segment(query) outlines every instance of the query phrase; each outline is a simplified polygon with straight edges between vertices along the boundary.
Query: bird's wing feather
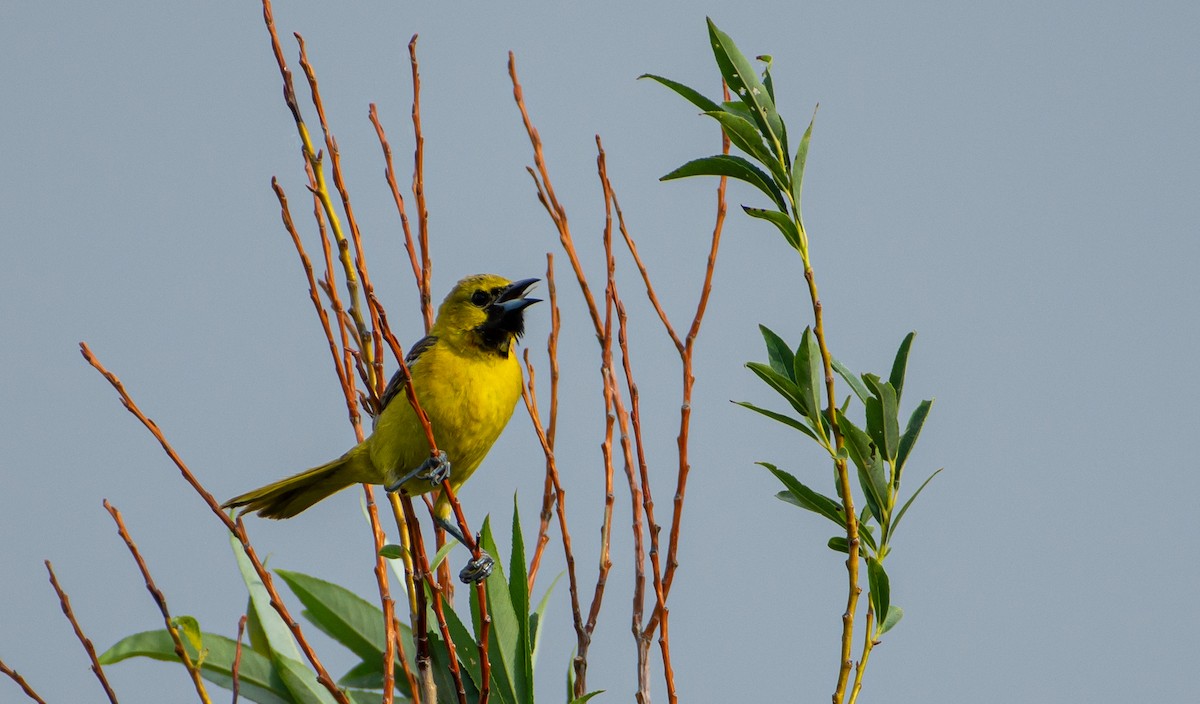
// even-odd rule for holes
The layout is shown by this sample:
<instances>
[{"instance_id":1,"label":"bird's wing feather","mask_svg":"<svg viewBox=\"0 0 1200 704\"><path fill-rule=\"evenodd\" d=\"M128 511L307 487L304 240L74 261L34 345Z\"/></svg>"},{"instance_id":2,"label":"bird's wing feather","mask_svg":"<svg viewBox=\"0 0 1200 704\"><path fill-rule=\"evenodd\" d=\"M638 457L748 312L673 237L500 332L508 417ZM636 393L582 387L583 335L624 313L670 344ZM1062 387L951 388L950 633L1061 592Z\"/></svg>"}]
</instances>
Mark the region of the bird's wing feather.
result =
<instances>
[{"instance_id":1,"label":"bird's wing feather","mask_svg":"<svg viewBox=\"0 0 1200 704\"><path fill-rule=\"evenodd\" d=\"M385 389L380 401L379 414L383 411L393 399L403 391L407 378L402 367L396 371ZM417 342L405 356L405 363L410 368L418 362L421 355L436 345L438 338L429 334Z\"/></svg>"}]
</instances>

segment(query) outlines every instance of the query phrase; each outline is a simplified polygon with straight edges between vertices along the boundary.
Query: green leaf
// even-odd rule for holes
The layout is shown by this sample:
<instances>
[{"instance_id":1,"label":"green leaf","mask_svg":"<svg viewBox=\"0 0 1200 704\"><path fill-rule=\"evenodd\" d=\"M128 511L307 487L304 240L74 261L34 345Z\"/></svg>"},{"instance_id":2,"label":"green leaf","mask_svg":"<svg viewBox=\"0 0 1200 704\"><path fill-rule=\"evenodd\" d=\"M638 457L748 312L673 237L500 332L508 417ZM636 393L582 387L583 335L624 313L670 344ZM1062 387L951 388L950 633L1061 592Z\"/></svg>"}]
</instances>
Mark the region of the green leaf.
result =
<instances>
[{"instance_id":1,"label":"green leaf","mask_svg":"<svg viewBox=\"0 0 1200 704\"><path fill-rule=\"evenodd\" d=\"M836 535L828 539L827 546L832 550L848 554L849 552L848 541L845 535L836 536Z\"/></svg>"},{"instance_id":2,"label":"green leaf","mask_svg":"<svg viewBox=\"0 0 1200 704\"><path fill-rule=\"evenodd\" d=\"M743 205L744 212L752 217L769 221L776 226L790 246L800 252L802 244L799 236L799 232L790 216L782 212L766 209L752 207Z\"/></svg>"},{"instance_id":3,"label":"green leaf","mask_svg":"<svg viewBox=\"0 0 1200 704\"><path fill-rule=\"evenodd\" d=\"M239 569L250 596L249 620L258 624L257 628L265 640L266 647L270 653L277 653L298 660L301 656L298 647L292 637L291 632L270 602L270 597L263 583L236 537L230 532L230 540Z\"/></svg>"},{"instance_id":4,"label":"green leaf","mask_svg":"<svg viewBox=\"0 0 1200 704\"><path fill-rule=\"evenodd\" d=\"M820 349L815 336L809 327L806 327L793 361L794 367L794 376L804 398L806 405L810 410L809 418L814 429L824 430L822 425L821 396L824 379L824 369Z\"/></svg>"},{"instance_id":5,"label":"green leaf","mask_svg":"<svg viewBox=\"0 0 1200 704\"><path fill-rule=\"evenodd\" d=\"M911 332L906 335L899 348L895 357L889 378L889 381L895 390L897 402L901 400L906 371L907 362L912 342L915 336L915 332Z\"/></svg>"},{"instance_id":6,"label":"green leaf","mask_svg":"<svg viewBox=\"0 0 1200 704\"><path fill-rule=\"evenodd\" d=\"M304 704L332 704L336 701L327 689L318 682L316 673L300 662L276 653L273 660L283 681L297 702Z\"/></svg>"},{"instance_id":7,"label":"green leaf","mask_svg":"<svg viewBox=\"0 0 1200 704\"><path fill-rule=\"evenodd\" d=\"M607 690L595 690L584 695L584 696L573 699L568 704L584 704L594 697L605 692Z\"/></svg>"},{"instance_id":8,"label":"green leaf","mask_svg":"<svg viewBox=\"0 0 1200 704\"><path fill-rule=\"evenodd\" d=\"M780 493L790 495L790 499L779 496L783 500L805 509L819 514L840 525L845 525L846 520L844 511L840 504L837 500L825 496L811 489L789 473L767 462L755 462L770 471L788 490Z\"/></svg>"},{"instance_id":9,"label":"green leaf","mask_svg":"<svg viewBox=\"0 0 1200 704\"><path fill-rule=\"evenodd\" d=\"M473 686L477 690L481 681L480 663L477 640L456 611L451 608L445 608L444 612L447 620L447 625L457 651L458 660L465 675L464 679L469 681L468 687ZM436 621L431 617L429 627L431 636L438 636ZM426 582L425 587L428 603L432 604L433 594ZM448 650L444 660L449 663Z\"/></svg>"},{"instance_id":10,"label":"green leaf","mask_svg":"<svg viewBox=\"0 0 1200 704\"><path fill-rule=\"evenodd\" d=\"M776 100L773 83L770 71L773 59L770 55L759 55L754 58L764 64L761 77L764 86L768 95L773 102Z\"/></svg>"},{"instance_id":11,"label":"green leaf","mask_svg":"<svg viewBox=\"0 0 1200 704\"><path fill-rule=\"evenodd\" d=\"M766 167L772 174L779 188L787 188L788 178L783 166L778 160L773 158L767 146L763 143L761 135L753 123L744 117L725 110L714 110L703 113L719 122L725 135L729 137L731 143Z\"/></svg>"},{"instance_id":12,"label":"green leaf","mask_svg":"<svg viewBox=\"0 0 1200 704\"><path fill-rule=\"evenodd\" d=\"M775 149L779 150L786 154L786 140L783 122L776 110L774 102L749 61L736 46L732 39L708 19L709 33L715 59L722 74L731 91L749 108L764 137L776 145Z\"/></svg>"},{"instance_id":13,"label":"green leaf","mask_svg":"<svg viewBox=\"0 0 1200 704\"><path fill-rule=\"evenodd\" d=\"M933 400L922 400L914 410L909 420L903 435L900 440L896 463L897 480L904 466L919 435L930 410Z\"/></svg>"},{"instance_id":14,"label":"green leaf","mask_svg":"<svg viewBox=\"0 0 1200 704\"><path fill-rule=\"evenodd\" d=\"M772 369L794 381L794 367L792 362L793 354L789 345L779 336L768 328L760 324L759 327L767 348L769 362Z\"/></svg>"},{"instance_id":15,"label":"green leaf","mask_svg":"<svg viewBox=\"0 0 1200 704\"><path fill-rule=\"evenodd\" d=\"M517 700L533 704L533 668L529 627L530 599L528 591L528 579L524 546L516 494L514 492L509 580L508 585L512 608L518 624L518 659L516 663L523 671L517 680L525 689L522 699ZM519 697L523 693L518 689Z\"/></svg>"},{"instance_id":16,"label":"green leaf","mask_svg":"<svg viewBox=\"0 0 1200 704\"><path fill-rule=\"evenodd\" d=\"M875 612L877 622L882 623L886 621L890 604L890 587L888 577L880 561L875 558L870 558L867 563L868 582L870 591L870 602Z\"/></svg>"},{"instance_id":17,"label":"green leaf","mask_svg":"<svg viewBox=\"0 0 1200 704\"><path fill-rule=\"evenodd\" d=\"M887 616L879 627L877 634L881 636L892 629L903 618L903 612L901 608L893 604L889 606Z\"/></svg>"},{"instance_id":18,"label":"green leaf","mask_svg":"<svg viewBox=\"0 0 1200 704\"><path fill-rule=\"evenodd\" d=\"M893 534L909 507L917 497L936 475L940 473L945 468L939 468L930 475L904 504L898 512L893 523L892 531Z\"/></svg>"},{"instance_id":19,"label":"green leaf","mask_svg":"<svg viewBox=\"0 0 1200 704\"><path fill-rule=\"evenodd\" d=\"M238 670L239 688L242 697L263 704L291 704L295 701L268 657L243 645ZM136 634L123 638L98 657L102 665L111 665L133 657L142 657L169 662L179 662L170 634L164 629ZM237 650L236 641L217 634L206 633L201 636L209 653L201 667L201 674L207 680L227 689L232 689L232 666ZM199 653L189 652L191 658Z\"/></svg>"},{"instance_id":20,"label":"green leaf","mask_svg":"<svg viewBox=\"0 0 1200 704\"><path fill-rule=\"evenodd\" d=\"M383 683L382 668L378 662L368 661L363 661L353 667L337 680L338 685L345 688L374 689L382 689ZM399 679L404 676L398 671L395 676Z\"/></svg>"},{"instance_id":21,"label":"green leaf","mask_svg":"<svg viewBox=\"0 0 1200 704\"><path fill-rule=\"evenodd\" d=\"M862 378L874 396L866 404L867 430L878 448L882 451L883 457L894 466L898 451L899 437L897 395L890 382L884 382L874 375L868 374Z\"/></svg>"},{"instance_id":22,"label":"green leaf","mask_svg":"<svg viewBox=\"0 0 1200 704\"><path fill-rule=\"evenodd\" d=\"M382 557L389 559L401 559L405 553L404 549L401 545L393 544L386 544L380 549L378 554Z\"/></svg>"},{"instance_id":23,"label":"green leaf","mask_svg":"<svg viewBox=\"0 0 1200 704\"><path fill-rule=\"evenodd\" d=\"M890 484L883 461L867 433L860 429L846 416L839 414L838 422L846 443L846 448L858 471L860 481L871 513L883 527L888 525L886 512L890 505L888 501Z\"/></svg>"},{"instance_id":24,"label":"green leaf","mask_svg":"<svg viewBox=\"0 0 1200 704\"><path fill-rule=\"evenodd\" d=\"M531 696L531 689L525 678L524 659L528 657L527 648L521 638L523 626L527 628L527 613L518 615L512 603L507 578L498 559L495 568L485 582L488 610L492 623L489 635L489 652L492 668L493 682L507 700L516 704L526 704ZM494 557L499 555L490 527L490 521L485 520L481 534L481 547ZM476 636L480 636L476 592L472 589L471 594Z\"/></svg>"},{"instance_id":25,"label":"green leaf","mask_svg":"<svg viewBox=\"0 0 1200 704\"><path fill-rule=\"evenodd\" d=\"M637 77L641 79L651 79L669 88L690 102L704 112L722 111L721 105L709 99L697 91L685 85L664 77L648 73Z\"/></svg>"},{"instance_id":26,"label":"green leaf","mask_svg":"<svg viewBox=\"0 0 1200 704\"><path fill-rule=\"evenodd\" d=\"M800 142L793 162L791 186L792 190L793 208L796 213L801 213L801 196L805 165L817 109L814 109L813 117Z\"/></svg>"},{"instance_id":27,"label":"green leaf","mask_svg":"<svg viewBox=\"0 0 1200 704\"><path fill-rule=\"evenodd\" d=\"M873 553L877 553L877 547L871 527L864 521L859 521L858 526L858 535L861 543L865 545Z\"/></svg>"},{"instance_id":28,"label":"green leaf","mask_svg":"<svg viewBox=\"0 0 1200 704\"><path fill-rule=\"evenodd\" d=\"M775 371L768 366L755 362L747 362L746 366L788 401L796 411L805 417L809 417L809 410L804 404L804 400L796 383L787 377Z\"/></svg>"},{"instance_id":29,"label":"green leaf","mask_svg":"<svg viewBox=\"0 0 1200 704\"><path fill-rule=\"evenodd\" d=\"M447 557L452 550L459 545L458 540L447 540L436 552L430 564L430 571L436 571L440 565Z\"/></svg>"},{"instance_id":30,"label":"green leaf","mask_svg":"<svg viewBox=\"0 0 1200 704\"><path fill-rule=\"evenodd\" d=\"M847 367L835 358L831 358L832 367L851 387L855 394L864 405L871 396L870 393L859 377L855 374Z\"/></svg>"},{"instance_id":31,"label":"green leaf","mask_svg":"<svg viewBox=\"0 0 1200 704\"><path fill-rule=\"evenodd\" d=\"M773 203L781 210L786 210L786 204L780 191L770 176L745 158L735 155L719 154L690 161L671 172L661 177L660 181L696 176L724 176L745 182L754 186L770 197Z\"/></svg>"},{"instance_id":32,"label":"green leaf","mask_svg":"<svg viewBox=\"0 0 1200 704\"><path fill-rule=\"evenodd\" d=\"M530 615L530 644L531 664L536 666L538 650L541 640L541 635L545 622L545 612L548 606L550 596L554 588L565 572L559 573L550 584L535 610Z\"/></svg>"},{"instance_id":33,"label":"green leaf","mask_svg":"<svg viewBox=\"0 0 1200 704\"><path fill-rule=\"evenodd\" d=\"M750 409L772 419L787 425L801 432L814 440L820 442L814 432L806 425L801 421L790 416L765 409L750 403L741 401L732 401L737 405Z\"/></svg>"},{"instance_id":34,"label":"green leaf","mask_svg":"<svg viewBox=\"0 0 1200 704\"><path fill-rule=\"evenodd\" d=\"M381 659L385 643L385 629L382 610L341 586L300 573L278 569L274 572L285 582L305 607L304 615L322 631L364 660Z\"/></svg>"},{"instance_id":35,"label":"green leaf","mask_svg":"<svg viewBox=\"0 0 1200 704\"><path fill-rule=\"evenodd\" d=\"M198 653L198 661L194 660L193 662L198 665L202 665L203 661L206 656L206 649L203 647L201 630L197 619L191 616L184 615L172 618L171 623L177 630L183 639L187 641L190 646L190 650Z\"/></svg>"}]
</instances>

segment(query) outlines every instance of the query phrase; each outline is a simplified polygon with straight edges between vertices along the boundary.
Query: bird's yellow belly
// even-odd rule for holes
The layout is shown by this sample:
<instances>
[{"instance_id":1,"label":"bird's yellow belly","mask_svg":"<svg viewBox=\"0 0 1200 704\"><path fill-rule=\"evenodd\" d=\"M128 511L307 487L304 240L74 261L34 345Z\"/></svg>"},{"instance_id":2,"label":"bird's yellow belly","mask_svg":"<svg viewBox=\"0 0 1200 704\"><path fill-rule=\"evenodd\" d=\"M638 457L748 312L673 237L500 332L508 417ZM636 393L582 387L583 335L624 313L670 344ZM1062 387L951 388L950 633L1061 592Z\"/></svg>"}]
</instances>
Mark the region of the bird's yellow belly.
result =
<instances>
[{"instance_id":1,"label":"bird's yellow belly","mask_svg":"<svg viewBox=\"0 0 1200 704\"><path fill-rule=\"evenodd\" d=\"M422 408L430 419L438 449L445 453L451 465L451 482L457 491L480 464L509 420L520 396L521 372L514 355L504 358L494 355L466 364L449 350L436 350L442 354L424 354L419 363L422 369L414 371L416 392ZM391 402L379 421L369 442L372 462L386 484L391 484L418 467L430 457L427 440L405 395L400 395ZM425 479L411 479L403 486L410 495L421 494L435 488Z\"/></svg>"}]
</instances>

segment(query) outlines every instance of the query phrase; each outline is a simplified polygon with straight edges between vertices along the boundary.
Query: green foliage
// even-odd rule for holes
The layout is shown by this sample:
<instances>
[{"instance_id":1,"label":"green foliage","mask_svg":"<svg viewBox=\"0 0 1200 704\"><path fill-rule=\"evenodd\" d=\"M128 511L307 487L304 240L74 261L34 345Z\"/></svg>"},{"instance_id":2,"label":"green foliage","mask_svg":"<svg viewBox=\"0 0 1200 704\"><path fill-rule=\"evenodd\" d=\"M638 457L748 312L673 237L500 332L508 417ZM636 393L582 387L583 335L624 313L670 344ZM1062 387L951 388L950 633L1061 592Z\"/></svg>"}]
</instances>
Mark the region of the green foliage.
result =
<instances>
[{"instance_id":1,"label":"green foliage","mask_svg":"<svg viewBox=\"0 0 1200 704\"><path fill-rule=\"evenodd\" d=\"M509 579L499 563L484 584L491 623L488 637L492 700L509 704L533 704L534 663L550 590L531 612L525 554L520 522L514 501ZM243 642L237 671L241 698L263 704L323 704L334 700L302 657L290 631L271 605L268 593L237 542L231 541L249 596L247 615L248 642ZM381 608L337 584L297 572L278 569L274 572L304 606L303 615L309 622L361 660L336 681L355 702L380 702L384 680L385 624ZM202 631L195 619L184 615L173 620L192 661L199 664L204 679L231 690L237 642L223 635ZM468 702L478 702L481 672L478 645L480 632L479 603L471 590L472 627L452 609L446 608L447 625L456 649ZM140 633L123 638L101 655L101 664L113 664L136 656L178 663L179 659L169 633L165 629ZM457 704L456 687L449 673L449 647L443 639L431 607L429 614L429 639L440 704ZM395 665L395 691L399 698L411 699L411 692L398 660ZM499 555L489 523L485 521L481 537L482 547L493 556ZM413 642L411 627L400 623L400 636L407 642ZM416 671L413 647L406 650L411 670ZM595 694L577 700L583 702Z\"/></svg>"},{"instance_id":2,"label":"green foliage","mask_svg":"<svg viewBox=\"0 0 1200 704\"><path fill-rule=\"evenodd\" d=\"M702 175L724 176L750 184L770 199L770 207L742 206L747 215L771 223L801 257L816 324L803 330L799 345L794 349L773 331L761 325L768 362L750 362L745 366L788 404L791 412L781 412L743 401L736 403L799 432L822 447L835 464L835 495L830 497L769 462L761 462L784 486L777 498L836 523L846 532L828 539L830 549L849 554L856 535L859 559L865 562L870 606L877 619L865 645L862 666L873 642L899 622L903 612L891 602L891 583L884 566L897 525L936 471L897 510L902 474L933 403L924 399L913 408L902 433L900 414L913 333L908 334L899 346L886 379L871 373L856 373L833 357L823 335L821 312L801 210L802 187L815 117L815 110L792 159L789 154L786 124L778 112L770 56L758 56L763 65L760 75L730 37L708 20L708 33L718 70L736 100L719 103L686 86L659 76L645 75L671 89L718 122L730 145L745 155L717 155L694 160L664 176L663 180ZM833 374L847 381L854 393L837 409ZM833 701L844 701L849 670L843 663ZM857 493L865 505L855 527L847 516ZM847 648L853 627L853 613L843 630L843 649ZM851 568L851 592L857 589L856 572ZM861 668L856 676L855 696L861 679ZM851 404L856 397L862 411Z\"/></svg>"}]
</instances>

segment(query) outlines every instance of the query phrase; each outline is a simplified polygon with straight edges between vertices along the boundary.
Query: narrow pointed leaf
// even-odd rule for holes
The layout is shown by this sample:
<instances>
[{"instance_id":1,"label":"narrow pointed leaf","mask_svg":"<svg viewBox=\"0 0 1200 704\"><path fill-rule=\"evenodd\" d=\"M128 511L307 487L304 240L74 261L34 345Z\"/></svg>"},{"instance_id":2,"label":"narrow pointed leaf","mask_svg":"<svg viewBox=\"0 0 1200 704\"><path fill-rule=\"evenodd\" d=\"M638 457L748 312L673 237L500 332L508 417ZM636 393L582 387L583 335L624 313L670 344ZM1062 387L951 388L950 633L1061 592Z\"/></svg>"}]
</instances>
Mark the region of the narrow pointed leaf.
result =
<instances>
[{"instance_id":1,"label":"narrow pointed leaf","mask_svg":"<svg viewBox=\"0 0 1200 704\"><path fill-rule=\"evenodd\" d=\"M833 369L848 383L861 402L865 404L871 396L869 391L860 378L847 367L835 358L831 359Z\"/></svg>"},{"instance_id":2,"label":"narrow pointed leaf","mask_svg":"<svg viewBox=\"0 0 1200 704\"><path fill-rule=\"evenodd\" d=\"M899 437L897 394L890 383L881 381L875 375L864 375L864 380L874 397L866 404L867 414L867 430L886 460L894 464L898 453Z\"/></svg>"},{"instance_id":3,"label":"narrow pointed leaf","mask_svg":"<svg viewBox=\"0 0 1200 704\"><path fill-rule=\"evenodd\" d=\"M550 584L535 610L530 615L530 641L531 663L536 667L537 656L541 638L541 634L545 624L545 612L548 606L550 597L555 587L565 572L559 573Z\"/></svg>"},{"instance_id":4,"label":"narrow pointed leaf","mask_svg":"<svg viewBox=\"0 0 1200 704\"><path fill-rule=\"evenodd\" d=\"M302 704L334 704L336 701L328 690L318 682L316 673L300 662L276 653L273 660L282 679L296 701Z\"/></svg>"},{"instance_id":5,"label":"narrow pointed leaf","mask_svg":"<svg viewBox=\"0 0 1200 704\"><path fill-rule=\"evenodd\" d=\"M858 471L859 478L871 513L882 526L888 525L887 515L889 483L885 466L874 444L868 435L848 418L840 414L838 421L846 442L846 448Z\"/></svg>"},{"instance_id":6,"label":"narrow pointed leaf","mask_svg":"<svg viewBox=\"0 0 1200 704\"><path fill-rule=\"evenodd\" d=\"M889 381L895 390L897 402L901 400L906 371L907 362L912 342L915 336L915 332L910 332L905 337L897 351L889 377Z\"/></svg>"},{"instance_id":7,"label":"narrow pointed leaf","mask_svg":"<svg viewBox=\"0 0 1200 704\"><path fill-rule=\"evenodd\" d=\"M838 501L814 491L789 473L769 463L763 462L756 463L766 468L781 481L794 500L788 500L788 502L824 516L836 524L845 525L846 520L844 511Z\"/></svg>"},{"instance_id":8,"label":"narrow pointed leaf","mask_svg":"<svg viewBox=\"0 0 1200 704\"><path fill-rule=\"evenodd\" d=\"M832 550L848 554L849 552L848 541L845 535L835 535L827 540L827 546Z\"/></svg>"},{"instance_id":9,"label":"narrow pointed leaf","mask_svg":"<svg viewBox=\"0 0 1200 704\"><path fill-rule=\"evenodd\" d=\"M242 697L263 704L292 704L294 700L269 658L243 645L238 670L239 686ZM102 665L111 665L135 656L170 662L179 662L171 637L165 629L134 634L122 639L98 657ZM201 667L201 674L207 680L227 689L232 688L232 665L237 649L236 641L217 634L205 633L201 636L209 653ZM190 657L196 658L198 654L187 644Z\"/></svg>"},{"instance_id":10,"label":"narrow pointed leaf","mask_svg":"<svg viewBox=\"0 0 1200 704\"><path fill-rule=\"evenodd\" d=\"M791 217L782 212L742 205L744 212L753 217L769 221L776 226L790 246L799 251L802 246L798 230Z\"/></svg>"},{"instance_id":11,"label":"narrow pointed leaf","mask_svg":"<svg viewBox=\"0 0 1200 704\"><path fill-rule=\"evenodd\" d=\"M516 704L525 704L530 696L530 684L525 678L524 659L526 655L521 638L522 622L527 622L527 614L517 614L512 603L507 578L498 558L495 568L485 582L489 614L492 620L489 638L489 652L493 678L507 700ZM495 558L499 555L490 527L490 522L485 520L481 534L481 547ZM475 591L471 589L472 601L475 602ZM479 628L476 624L476 637L479 637ZM473 603L473 609L477 609L477 604Z\"/></svg>"},{"instance_id":12,"label":"narrow pointed leaf","mask_svg":"<svg viewBox=\"0 0 1200 704\"><path fill-rule=\"evenodd\" d=\"M914 410L909 420L903 435L900 440L897 458L897 476L901 472L919 435L930 410L933 400L922 400Z\"/></svg>"},{"instance_id":13,"label":"narrow pointed leaf","mask_svg":"<svg viewBox=\"0 0 1200 704\"><path fill-rule=\"evenodd\" d=\"M385 644L385 629L382 610L376 605L368 602L344 587L302 573L276 569L275 573L284 581L305 607L305 616L326 634L364 660L381 659Z\"/></svg>"},{"instance_id":14,"label":"narrow pointed leaf","mask_svg":"<svg viewBox=\"0 0 1200 704\"><path fill-rule=\"evenodd\" d=\"M516 494L514 492L513 503L512 534L512 549L510 557L509 582L509 592L512 606L518 626L518 659L515 665L523 670L518 682L523 683L524 691L518 691L518 704L533 704L533 666L531 652L529 623L530 603L524 546Z\"/></svg>"},{"instance_id":15,"label":"narrow pointed leaf","mask_svg":"<svg viewBox=\"0 0 1200 704\"><path fill-rule=\"evenodd\" d=\"M940 473L945 468L939 468L930 475L904 504L898 512L893 523L892 532L894 533L900 522L910 506L917 497L936 475Z\"/></svg>"},{"instance_id":16,"label":"narrow pointed leaf","mask_svg":"<svg viewBox=\"0 0 1200 704\"><path fill-rule=\"evenodd\" d=\"M607 690L596 690L586 694L583 696L570 700L569 704L585 704L594 697L605 692Z\"/></svg>"},{"instance_id":17,"label":"narrow pointed leaf","mask_svg":"<svg viewBox=\"0 0 1200 704\"><path fill-rule=\"evenodd\" d=\"M721 111L722 107L719 103L712 101L697 91L685 85L664 77L648 73L637 77L641 79L651 79L669 88L690 102L704 112Z\"/></svg>"},{"instance_id":18,"label":"narrow pointed leaf","mask_svg":"<svg viewBox=\"0 0 1200 704\"><path fill-rule=\"evenodd\" d=\"M877 622L882 623L886 621L890 604L890 589L889 580L881 562L873 558L868 560L867 567L870 596L870 603L874 609Z\"/></svg>"},{"instance_id":19,"label":"narrow pointed leaf","mask_svg":"<svg viewBox=\"0 0 1200 704\"><path fill-rule=\"evenodd\" d=\"M786 188L788 180L782 164L778 160L773 158L767 146L763 143L761 134L751 121L739 115L723 110L707 111L704 114L718 121L732 144L765 166L771 173L780 189Z\"/></svg>"},{"instance_id":20,"label":"narrow pointed leaf","mask_svg":"<svg viewBox=\"0 0 1200 704\"><path fill-rule=\"evenodd\" d=\"M770 71L773 60L770 55L760 55L755 57L758 61L763 62L764 66L762 71L761 80L763 85L772 101L776 101L773 82Z\"/></svg>"},{"instance_id":21,"label":"narrow pointed leaf","mask_svg":"<svg viewBox=\"0 0 1200 704\"><path fill-rule=\"evenodd\" d=\"M806 406L810 409L809 418L815 428L821 428L821 397L824 379L824 367L818 343L810 328L806 327L794 358L794 376L804 398Z\"/></svg>"},{"instance_id":22,"label":"narrow pointed leaf","mask_svg":"<svg viewBox=\"0 0 1200 704\"><path fill-rule=\"evenodd\" d=\"M769 363L772 369L794 381L794 366L792 362L793 354L789 345L779 336L768 328L760 324L759 328L767 347Z\"/></svg>"},{"instance_id":23,"label":"narrow pointed leaf","mask_svg":"<svg viewBox=\"0 0 1200 704\"><path fill-rule=\"evenodd\" d=\"M809 413L797 385L792 380L763 364L749 361L746 366L788 401L796 411L807 418Z\"/></svg>"},{"instance_id":24,"label":"narrow pointed leaf","mask_svg":"<svg viewBox=\"0 0 1200 704\"><path fill-rule=\"evenodd\" d=\"M792 191L793 207L797 213L801 212L801 199L804 171L817 109L814 109L814 113L797 149L792 168L792 181L791 185Z\"/></svg>"},{"instance_id":25,"label":"narrow pointed leaf","mask_svg":"<svg viewBox=\"0 0 1200 704\"><path fill-rule=\"evenodd\" d=\"M695 176L724 176L745 182L757 188L769 197L781 211L787 207L780 191L770 176L745 158L735 155L719 154L690 161L659 179L663 181Z\"/></svg>"},{"instance_id":26,"label":"narrow pointed leaf","mask_svg":"<svg viewBox=\"0 0 1200 704\"><path fill-rule=\"evenodd\" d=\"M880 636L889 631L899 623L903 616L903 609L893 604L889 606L887 616L879 626L878 633Z\"/></svg>"},{"instance_id":27,"label":"narrow pointed leaf","mask_svg":"<svg viewBox=\"0 0 1200 704\"><path fill-rule=\"evenodd\" d=\"M787 425L799 431L813 439L819 441L815 433L806 425L801 421L792 417L762 408L748 402L738 401L734 401L734 404L750 409L767 417Z\"/></svg>"},{"instance_id":28,"label":"narrow pointed leaf","mask_svg":"<svg viewBox=\"0 0 1200 704\"><path fill-rule=\"evenodd\" d=\"M270 652L275 653L298 660L301 656L299 650L288 628L270 602L270 597L263 583L236 537L230 532L230 540L241 575L249 593L254 618L257 622L265 639Z\"/></svg>"},{"instance_id":29,"label":"narrow pointed leaf","mask_svg":"<svg viewBox=\"0 0 1200 704\"><path fill-rule=\"evenodd\" d=\"M709 33L715 59L722 74L731 91L747 105L764 136L768 141L777 143L786 154L786 145L783 122L776 110L774 103L750 62L727 34L722 31L708 18Z\"/></svg>"}]
</instances>

